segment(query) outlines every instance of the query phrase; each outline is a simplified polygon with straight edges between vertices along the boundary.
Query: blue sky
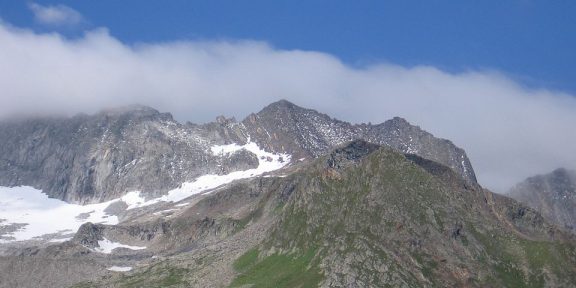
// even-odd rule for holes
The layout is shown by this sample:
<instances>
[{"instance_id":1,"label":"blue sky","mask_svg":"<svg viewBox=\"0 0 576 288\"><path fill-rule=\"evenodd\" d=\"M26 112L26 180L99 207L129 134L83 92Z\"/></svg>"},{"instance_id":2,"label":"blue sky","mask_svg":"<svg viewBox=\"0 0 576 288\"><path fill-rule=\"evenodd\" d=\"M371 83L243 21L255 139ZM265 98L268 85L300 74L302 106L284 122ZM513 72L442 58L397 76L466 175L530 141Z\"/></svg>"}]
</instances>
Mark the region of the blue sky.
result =
<instances>
[{"instance_id":1,"label":"blue sky","mask_svg":"<svg viewBox=\"0 0 576 288\"><path fill-rule=\"evenodd\" d=\"M267 1L263 0L225 1L190 1L184 0L162 1L103 0L95 1L35 1L41 5L63 4L76 10L86 18L82 27L48 27L36 23L26 1L1 0L0 5L0 19L19 27L29 27L39 31L55 30L70 36L77 35L85 29L107 27L111 35L126 43L157 42L181 40L248 39L264 41L280 49L297 49L319 51L334 55L349 65L360 66L378 62L388 62L404 66L429 65L451 72L495 69L528 86L576 92L576 55L576 2L563 0L547 1L515 0L487 1L317 1Z\"/></svg>"},{"instance_id":2,"label":"blue sky","mask_svg":"<svg viewBox=\"0 0 576 288\"><path fill-rule=\"evenodd\" d=\"M564 167L576 169L575 133L576 115L576 2L560 0L550 1L512 0L488 1L218 1L140 1L124 0L28 1L0 0L0 118L17 115L94 113L105 108L141 103L173 114L177 120L204 123L214 120L219 114L240 119L281 98L353 123L380 123L395 116L402 117L439 137L449 139L467 151L481 184L501 193L526 177Z\"/></svg>"}]
</instances>

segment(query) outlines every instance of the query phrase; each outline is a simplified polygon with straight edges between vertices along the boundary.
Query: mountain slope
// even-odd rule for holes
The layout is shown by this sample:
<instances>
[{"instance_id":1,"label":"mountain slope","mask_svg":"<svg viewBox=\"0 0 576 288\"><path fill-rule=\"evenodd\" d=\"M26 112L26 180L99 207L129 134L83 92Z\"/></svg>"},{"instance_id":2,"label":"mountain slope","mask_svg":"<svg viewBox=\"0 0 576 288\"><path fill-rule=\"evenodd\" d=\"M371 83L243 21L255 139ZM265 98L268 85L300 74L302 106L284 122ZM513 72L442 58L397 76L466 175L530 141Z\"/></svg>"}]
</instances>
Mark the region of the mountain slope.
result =
<instances>
[{"instance_id":1,"label":"mountain slope","mask_svg":"<svg viewBox=\"0 0 576 288\"><path fill-rule=\"evenodd\" d=\"M561 168L545 175L539 175L531 177L516 185L508 192L509 196L537 210L547 219L553 223L570 231L576 232L576 171L572 171Z\"/></svg>"},{"instance_id":2,"label":"mountain slope","mask_svg":"<svg viewBox=\"0 0 576 288\"><path fill-rule=\"evenodd\" d=\"M473 170L464 152L447 140L439 139L398 117L377 125L353 125L280 100L239 122L219 116L216 122L200 125L176 123L169 115L144 107L108 111L92 116L22 120L1 123L0 154L0 185L35 185L56 198L78 203L102 202L83 206L80 214L58 201L51 207L66 210L80 228L73 238L62 243L26 242L27 247L0 246L0 287L366 287L576 287L576 240L574 235L556 227L534 210L512 199L491 193L476 183ZM41 191L30 188L17 187L1 191ZM0 229L22 229L23 223L8 227L1 222ZM146 200L135 193L124 192L143 189ZM19 207L22 197L10 207Z\"/></svg>"},{"instance_id":3,"label":"mountain slope","mask_svg":"<svg viewBox=\"0 0 576 288\"><path fill-rule=\"evenodd\" d=\"M220 164L224 164L227 171L243 170L256 167L258 162L253 154L235 155L238 159L220 159L210 152L209 148L212 142L224 142L216 136L208 135L204 130L194 126L184 126L173 120L171 116L146 107L131 107L133 108L107 111L91 116L80 115L70 118L28 119L0 123L0 185L5 186L27 185L39 188L52 197L75 203L86 203L101 202L122 196L126 191L141 190L150 194L157 194L176 187L184 182L205 174L218 173L222 171Z\"/></svg>"},{"instance_id":4,"label":"mountain slope","mask_svg":"<svg viewBox=\"0 0 576 288\"><path fill-rule=\"evenodd\" d=\"M513 200L467 184L465 180L446 166L412 155L405 155L361 141L353 141L312 162L286 168L282 176L247 180L208 196L187 210L186 215L198 214L199 220L208 211L216 223L207 235L222 235L206 241L199 238L179 247L182 252L129 273L80 284L75 287L138 287L138 283L162 283L173 280L171 287L318 287L573 287L576 282L576 239L546 222L538 213ZM234 226L222 226L227 220L238 224ZM189 232L177 235L195 235Z\"/></svg>"},{"instance_id":5,"label":"mountain slope","mask_svg":"<svg viewBox=\"0 0 576 288\"><path fill-rule=\"evenodd\" d=\"M321 161L316 164L315 171L307 173L308 184L295 192L284 208L282 217L272 233L270 240L261 247L261 261L267 261L269 255L289 255L311 259L307 264L323 272L323 287L417 287L425 286L516 287L569 286L576 283L576 253L574 240L544 222L538 214L509 200L480 189L468 187L448 169L421 159L414 162L402 155L387 149L380 149L366 157L335 169ZM243 274L257 273L258 263ZM234 284L252 283L239 277Z\"/></svg>"}]
</instances>

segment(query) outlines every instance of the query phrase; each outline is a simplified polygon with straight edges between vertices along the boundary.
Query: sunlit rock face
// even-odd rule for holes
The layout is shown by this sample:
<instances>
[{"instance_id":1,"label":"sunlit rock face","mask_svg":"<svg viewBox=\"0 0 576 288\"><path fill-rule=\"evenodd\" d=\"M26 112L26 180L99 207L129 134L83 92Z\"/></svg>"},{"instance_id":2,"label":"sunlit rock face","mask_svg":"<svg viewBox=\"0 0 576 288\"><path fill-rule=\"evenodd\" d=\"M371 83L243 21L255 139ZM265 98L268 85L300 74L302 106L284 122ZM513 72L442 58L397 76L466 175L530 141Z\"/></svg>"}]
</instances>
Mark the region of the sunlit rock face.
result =
<instances>
[{"instance_id":1,"label":"sunlit rock face","mask_svg":"<svg viewBox=\"0 0 576 288\"><path fill-rule=\"evenodd\" d=\"M448 140L438 138L401 118L397 117L377 125L367 124L361 124L355 125L334 119L329 116L310 109L305 109L287 101L282 100L269 105L259 112L248 116L241 124L254 141L261 144L263 148L291 154L296 160L305 157L316 157L325 154L335 147L354 140L361 139L375 144L388 146L403 153L420 155L418 156L444 164L459 174L471 184L476 184L476 178L471 164L465 152Z\"/></svg>"}]
</instances>

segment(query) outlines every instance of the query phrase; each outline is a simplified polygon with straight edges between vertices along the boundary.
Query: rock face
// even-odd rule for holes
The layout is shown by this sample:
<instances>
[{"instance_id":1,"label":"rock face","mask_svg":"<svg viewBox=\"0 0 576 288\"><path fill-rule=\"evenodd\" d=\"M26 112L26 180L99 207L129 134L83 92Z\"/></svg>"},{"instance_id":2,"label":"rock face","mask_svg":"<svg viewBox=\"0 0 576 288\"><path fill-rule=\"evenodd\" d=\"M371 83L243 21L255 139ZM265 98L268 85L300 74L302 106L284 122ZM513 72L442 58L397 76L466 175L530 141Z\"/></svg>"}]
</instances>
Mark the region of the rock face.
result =
<instances>
[{"instance_id":1,"label":"rock face","mask_svg":"<svg viewBox=\"0 0 576 288\"><path fill-rule=\"evenodd\" d=\"M531 177L516 185L509 191L508 195L513 198L539 211L545 218L561 227L576 233L576 171L561 168L545 175L539 175Z\"/></svg>"},{"instance_id":2,"label":"rock face","mask_svg":"<svg viewBox=\"0 0 576 288\"><path fill-rule=\"evenodd\" d=\"M40 188L49 195L66 201L79 203L98 202L117 197L128 191L137 190L152 193L162 192L175 187L183 182L205 174L211 174L257 166L255 155L231 155L232 159L218 158L209 151L210 143L224 143L217 135L209 135L207 130L197 126L180 124L173 120L171 116L146 107L132 107L128 109L111 110L92 116L81 115L70 118L37 119L5 122L0 125L0 185L7 186L28 185ZM225 168L218 165L225 162Z\"/></svg>"},{"instance_id":3,"label":"rock face","mask_svg":"<svg viewBox=\"0 0 576 288\"><path fill-rule=\"evenodd\" d=\"M127 192L138 190L150 196L156 196L205 174L223 174L256 167L259 161L252 152L241 151L228 155L214 155L210 148L214 145L235 143L244 144L248 141L253 141L268 151L287 153L299 158L315 158L348 141L362 139L380 145L386 145L405 153L415 154L448 166L464 178L468 183L476 184L475 175L465 152L447 140L437 138L400 118L396 118L377 125L354 125L333 119L316 111L299 107L283 100L268 106L258 113L249 116L241 122L219 116L216 122L203 125L181 124L173 120L171 115L141 106L105 111L92 116L80 115L70 118L52 118L13 120L0 123L0 186L28 185L41 189L52 197L75 203L94 203L116 198Z\"/></svg>"},{"instance_id":4,"label":"rock face","mask_svg":"<svg viewBox=\"0 0 576 288\"><path fill-rule=\"evenodd\" d=\"M364 140L375 144L388 146L402 153L415 154L427 159L443 164L449 167L459 174L470 184L476 184L476 178L469 160L464 151L448 140L436 138L431 134L417 127L410 124L404 119L397 117L377 125L365 124L353 125L349 123L337 120L314 110L302 108L282 99L266 107L258 113L250 115L242 123L251 137L266 148L289 153L297 157L316 157L325 154L336 146L358 139Z\"/></svg>"}]
</instances>

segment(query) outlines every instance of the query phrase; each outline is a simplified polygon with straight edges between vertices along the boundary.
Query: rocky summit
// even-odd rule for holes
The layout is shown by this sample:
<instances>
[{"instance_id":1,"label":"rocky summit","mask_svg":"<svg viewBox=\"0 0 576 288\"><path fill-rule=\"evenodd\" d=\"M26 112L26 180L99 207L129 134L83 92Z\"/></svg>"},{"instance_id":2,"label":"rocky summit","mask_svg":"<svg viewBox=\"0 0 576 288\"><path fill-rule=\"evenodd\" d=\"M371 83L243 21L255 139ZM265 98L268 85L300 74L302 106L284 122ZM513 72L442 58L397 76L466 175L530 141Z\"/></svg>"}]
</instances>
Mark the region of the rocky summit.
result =
<instances>
[{"instance_id":1,"label":"rocky summit","mask_svg":"<svg viewBox=\"0 0 576 288\"><path fill-rule=\"evenodd\" d=\"M514 186L508 193L509 196L539 211L546 219L559 226L571 231L576 231L576 171L559 168L548 174L530 177Z\"/></svg>"},{"instance_id":2,"label":"rocky summit","mask_svg":"<svg viewBox=\"0 0 576 288\"><path fill-rule=\"evenodd\" d=\"M20 119L0 123L0 195L4 198L0 205L0 287L576 287L576 235L524 203L488 191L476 182L473 169L463 150L397 117L378 125L347 123L283 100L272 104L239 122L219 116L216 122L201 125L177 123L170 115L140 106L66 118Z\"/></svg>"}]
</instances>

